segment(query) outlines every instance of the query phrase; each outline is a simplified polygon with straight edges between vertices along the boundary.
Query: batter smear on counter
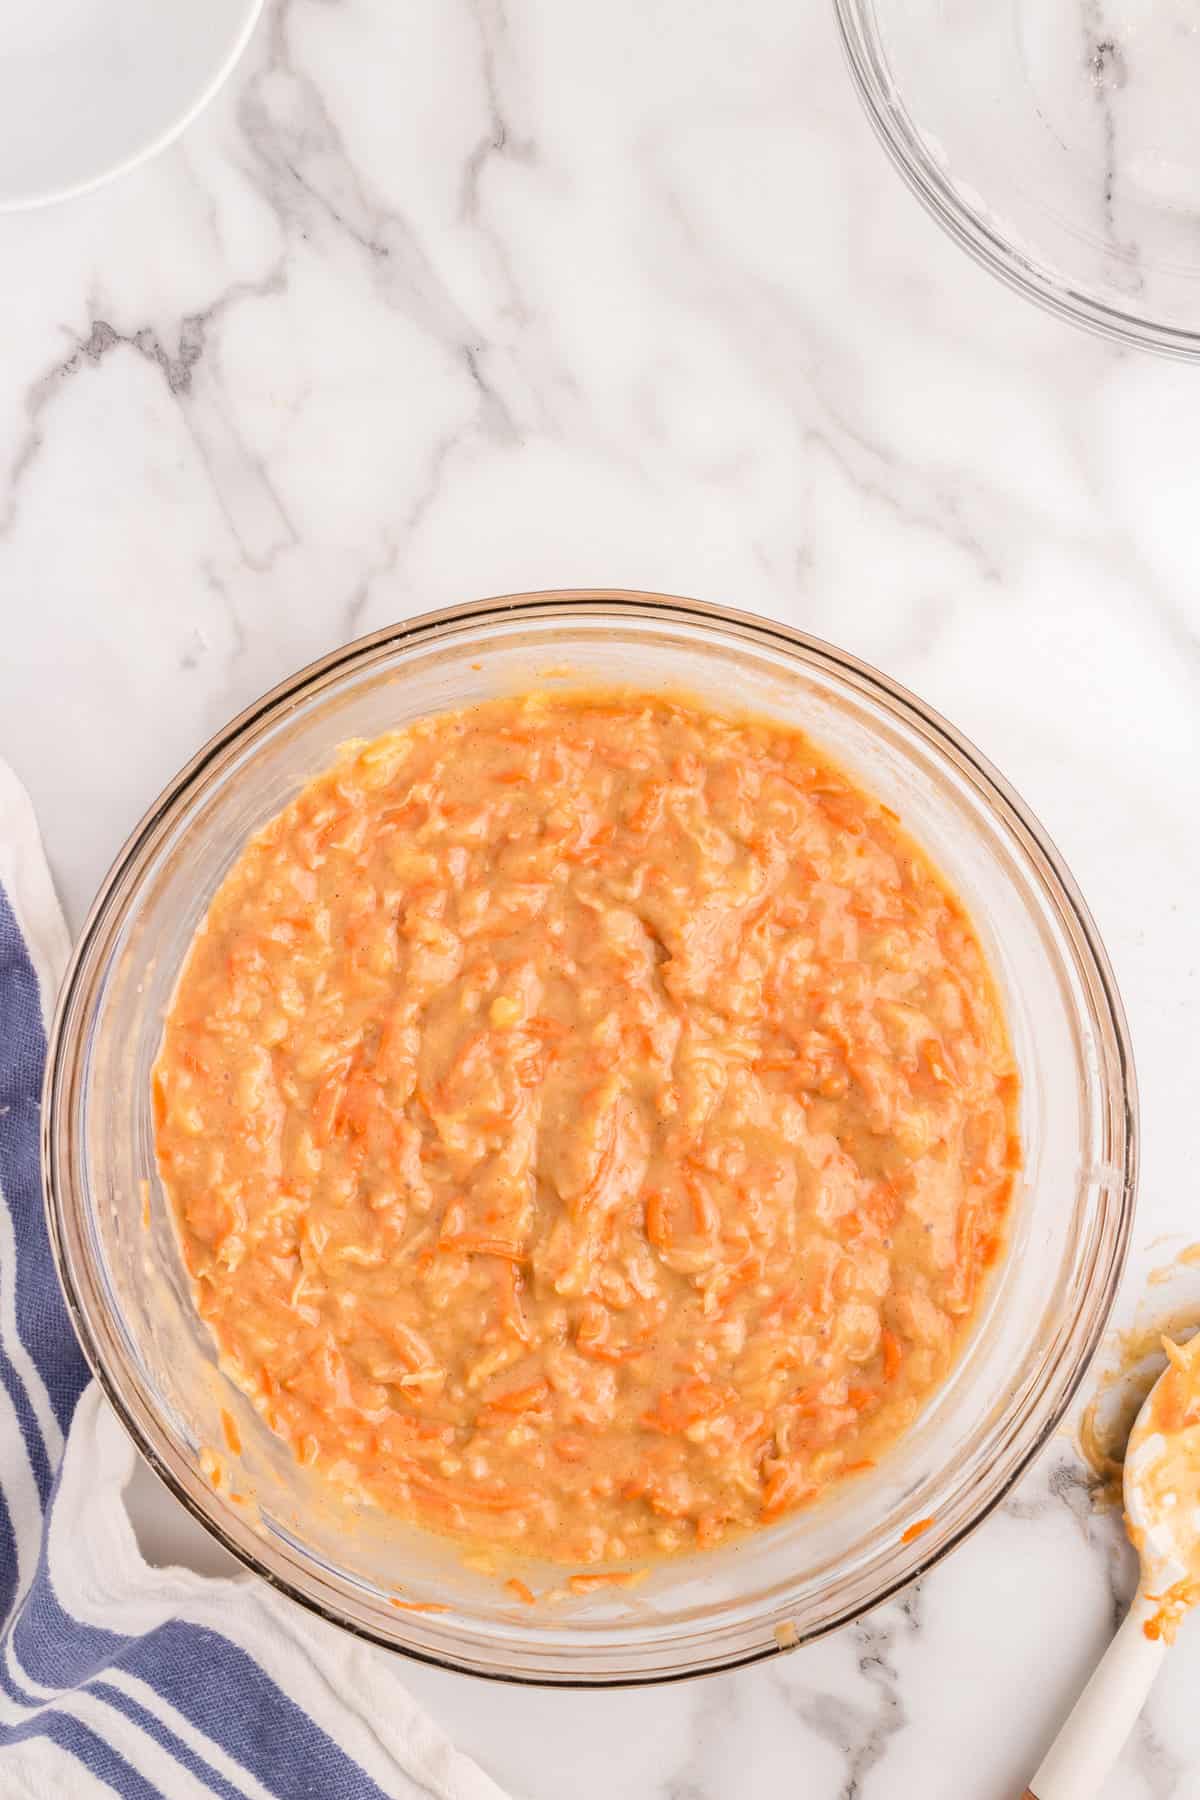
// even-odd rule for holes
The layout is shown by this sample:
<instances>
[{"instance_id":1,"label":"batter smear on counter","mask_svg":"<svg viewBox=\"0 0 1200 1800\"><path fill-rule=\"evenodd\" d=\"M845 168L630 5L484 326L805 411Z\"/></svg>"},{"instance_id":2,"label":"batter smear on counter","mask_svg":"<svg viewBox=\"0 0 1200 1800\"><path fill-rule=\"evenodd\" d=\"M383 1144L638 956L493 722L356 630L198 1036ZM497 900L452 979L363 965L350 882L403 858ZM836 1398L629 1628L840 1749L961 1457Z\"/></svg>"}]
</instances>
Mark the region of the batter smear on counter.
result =
<instances>
[{"instance_id":1,"label":"batter smear on counter","mask_svg":"<svg viewBox=\"0 0 1200 1800\"><path fill-rule=\"evenodd\" d=\"M246 848L216 895L181 975L154 1075L158 1155L197 1298L230 1373L299 1458L351 1493L440 1532L578 1565L702 1548L804 1506L884 1452L948 1373L1002 1243L1015 1167L1017 1079L997 992L965 910L894 817L794 730L766 720L726 718L674 697L606 691L505 699L351 746Z\"/></svg>"}]
</instances>

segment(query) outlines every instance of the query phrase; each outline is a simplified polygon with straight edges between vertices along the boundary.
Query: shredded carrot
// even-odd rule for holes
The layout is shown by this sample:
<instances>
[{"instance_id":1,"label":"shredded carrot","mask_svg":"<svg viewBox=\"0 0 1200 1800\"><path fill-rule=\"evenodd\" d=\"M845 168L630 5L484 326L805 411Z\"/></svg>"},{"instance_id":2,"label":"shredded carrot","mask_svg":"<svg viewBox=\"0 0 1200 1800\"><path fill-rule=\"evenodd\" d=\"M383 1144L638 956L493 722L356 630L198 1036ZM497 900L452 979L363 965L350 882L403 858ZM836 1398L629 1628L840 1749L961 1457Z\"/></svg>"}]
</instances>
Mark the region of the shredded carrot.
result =
<instances>
[{"instance_id":1,"label":"shredded carrot","mask_svg":"<svg viewBox=\"0 0 1200 1800\"><path fill-rule=\"evenodd\" d=\"M450 1609L447 1605L440 1603L407 1601L391 1595L389 1599L389 1604L398 1610L403 1610L418 1613L447 1613Z\"/></svg>"},{"instance_id":2,"label":"shredded carrot","mask_svg":"<svg viewBox=\"0 0 1200 1800\"><path fill-rule=\"evenodd\" d=\"M337 1115L345 1092L345 1081L339 1075L331 1075L323 1082L314 1099L311 1113L315 1143L322 1147L328 1144L334 1132Z\"/></svg>"},{"instance_id":3,"label":"shredded carrot","mask_svg":"<svg viewBox=\"0 0 1200 1800\"><path fill-rule=\"evenodd\" d=\"M235 1455L240 1455L242 1446L236 1422L228 1410L222 1409L220 1415L223 1433L230 1452Z\"/></svg>"},{"instance_id":4,"label":"shredded carrot","mask_svg":"<svg viewBox=\"0 0 1200 1800\"><path fill-rule=\"evenodd\" d=\"M512 1577L504 1583L506 1590L522 1603L526 1605L533 1605L535 1601L535 1595L528 1585L518 1578Z\"/></svg>"},{"instance_id":5,"label":"shredded carrot","mask_svg":"<svg viewBox=\"0 0 1200 1800\"><path fill-rule=\"evenodd\" d=\"M496 1412L514 1414L542 1407L550 1397L549 1383L542 1378L535 1382L519 1389L507 1391L487 1399L486 1406Z\"/></svg>"},{"instance_id":6,"label":"shredded carrot","mask_svg":"<svg viewBox=\"0 0 1200 1800\"><path fill-rule=\"evenodd\" d=\"M500 1513L525 1510L535 1506L535 1496L528 1491L508 1490L488 1494L436 1480L415 1465L408 1465L404 1470L405 1478L411 1486L432 1500L467 1510Z\"/></svg>"},{"instance_id":7,"label":"shredded carrot","mask_svg":"<svg viewBox=\"0 0 1200 1800\"><path fill-rule=\"evenodd\" d=\"M731 1390L719 1387L695 1378L661 1394L655 1409L642 1415L640 1422L646 1428L670 1435L682 1432L703 1418L715 1414L731 1403Z\"/></svg>"},{"instance_id":8,"label":"shredded carrot","mask_svg":"<svg viewBox=\"0 0 1200 1800\"><path fill-rule=\"evenodd\" d=\"M818 1490L810 1484L806 1484L797 1470L787 1464L778 1464L769 1473L763 1488L761 1519L764 1523L772 1522L786 1511L797 1508L816 1496Z\"/></svg>"},{"instance_id":9,"label":"shredded carrot","mask_svg":"<svg viewBox=\"0 0 1200 1800\"><path fill-rule=\"evenodd\" d=\"M656 1191L647 1195L645 1201L645 1233L650 1242L659 1248L669 1248L673 1241L667 1220L665 1203L661 1193Z\"/></svg>"},{"instance_id":10,"label":"shredded carrot","mask_svg":"<svg viewBox=\"0 0 1200 1800\"><path fill-rule=\"evenodd\" d=\"M626 822L632 830L640 832L653 823L667 791L666 783L648 783L639 802L629 815Z\"/></svg>"},{"instance_id":11,"label":"shredded carrot","mask_svg":"<svg viewBox=\"0 0 1200 1800\"><path fill-rule=\"evenodd\" d=\"M520 1265L530 1260L527 1254L521 1247L505 1241L471 1233L463 1233L441 1238L437 1247L440 1251L499 1257Z\"/></svg>"},{"instance_id":12,"label":"shredded carrot","mask_svg":"<svg viewBox=\"0 0 1200 1800\"><path fill-rule=\"evenodd\" d=\"M720 1221L719 1214L713 1200L690 1170L684 1169L684 1183L692 1203L693 1220L697 1233L707 1236L715 1233L719 1227Z\"/></svg>"},{"instance_id":13,"label":"shredded carrot","mask_svg":"<svg viewBox=\"0 0 1200 1800\"><path fill-rule=\"evenodd\" d=\"M524 1030L529 1033L547 1038L560 1038L568 1034L568 1028L565 1023L549 1017L540 1015L525 1022Z\"/></svg>"},{"instance_id":14,"label":"shredded carrot","mask_svg":"<svg viewBox=\"0 0 1200 1800\"><path fill-rule=\"evenodd\" d=\"M574 1201L575 1209L581 1213L598 1198L611 1176L615 1159L617 1138L616 1119L616 1108L611 1108L608 1115L606 1138L591 1179Z\"/></svg>"},{"instance_id":15,"label":"shredded carrot","mask_svg":"<svg viewBox=\"0 0 1200 1800\"><path fill-rule=\"evenodd\" d=\"M577 1339L576 1347L580 1354L593 1360L612 1365L619 1364L646 1354L653 1346L649 1343L616 1346Z\"/></svg>"},{"instance_id":16,"label":"shredded carrot","mask_svg":"<svg viewBox=\"0 0 1200 1800\"><path fill-rule=\"evenodd\" d=\"M568 1579L567 1585L572 1594L583 1595L606 1586L629 1586L644 1578L649 1571L617 1571L575 1574Z\"/></svg>"},{"instance_id":17,"label":"shredded carrot","mask_svg":"<svg viewBox=\"0 0 1200 1800\"><path fill-rule=\"evenodd\" d=\"M432 1365L435 1361L431 1348L424 1338L402 1320L394 1319L379 1324L383 1334L395 1349L410 1372L415 1373Z\"/></svg>"},{"instance_id":18,"label":"shredded carrot","mask_svg":"<svg viewBox=\"0 0 1200 1800\"><path fill-rule=\"evenodd\" d=\"M917 1521L910 1525L901 1535L901 1543L906 1545L914 1541L930 1529L935 1522L934 1517L930 1516Z\"/></svg>"},{"instance_id":19,"label":"shredded carrot","mask_svg":"<svg viewBox=\"0 0 1200 1800\"><path fill-rule=\"evenodd\" d=\"M509 1259L496 1259L496 1277L500 1316L506 1329L523 1344L528 1345L532 1343L532 1333L522 1305L523 1280L519 1265Z\"/></svg>"}]
</instances>

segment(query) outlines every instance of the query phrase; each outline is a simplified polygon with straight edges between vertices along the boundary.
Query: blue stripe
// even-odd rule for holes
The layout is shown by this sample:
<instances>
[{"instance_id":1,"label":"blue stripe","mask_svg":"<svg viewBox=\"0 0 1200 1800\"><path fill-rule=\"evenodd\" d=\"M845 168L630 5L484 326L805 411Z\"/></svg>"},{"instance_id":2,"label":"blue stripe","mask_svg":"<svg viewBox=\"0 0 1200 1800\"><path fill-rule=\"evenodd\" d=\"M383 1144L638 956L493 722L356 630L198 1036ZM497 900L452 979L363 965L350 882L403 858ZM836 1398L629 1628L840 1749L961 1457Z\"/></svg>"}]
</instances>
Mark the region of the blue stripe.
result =
<instances>
[{"instance_id":1,"label":"blue stripe","mask_svg":"<svg viewBox=\"0 0 1200 1800\"><path fill-rule=\"evenodd\" d=\"M5 1494L0 1488L0 1619L10 1620L16 1597L17 1581L17 1560L15 1538ZM0 1636L0 1687L11 1699L24 1706L35 1707L43 1703L38 1698L20 1687L9 1673L3 1653L12 1625L6 1625Z\"/></svg>"},{"instance_id":2,"label":"blue stripe","mask_svg":"<svg viewBox=\"0 0 1200 1800\"><path fill-rule=\"evenodd\" d=\"M8 1697L23 1707L34 1709L49 1704L46 1700L32 1694L19 1686L10 1673L3 1655L3 1649L7 1639L7 1635L0 1642L0 1687Z\"/></svg>"},{"instance_id":3,"label":"blue stripe","mask_svg":"<svg viewBox=\"0 0 1200 1800\"><path fill-rule=\"evenodd\" d=\"M121 1796L121 1800L169 1800L108 1743L88 1727L70 1715L47 1712L34 1719L12 1727L0 1727L0 1755L3 1746L41 1737L49 1739L74 1756L92 1775L105 1782Z\"/></svg>"},{"instance_id":4,"label":"blue stripe","mask_svg":"<svg viewBox=\"0 0 1200 1800\"><path fill-rule=\"evenodd\" d=\"M236 1787L165 1724L136 1700L107 1681L98 1680L90 1684L90 1691L103 1699L140 1727L177 1761L224 1800L245 1800L244 1790Z\"/></svg>"},{"instance_id":5,"label":"blue stripe","mask_svg":"<svg viewBox=\"0 0 1200 1800\"><path fill-rule=\"evenodd\" d=\"M8 1620L16 1598L18 1571L16 1541L6 1496L0 1486L0 1620Z\"/></svg>"},{"instance_id":6,"label":"blue stripe","mask_svg":"<svg viewBox=\"0 0 1200 1800\"><path fill-rule=\"evenodd\" d=\"M86 1624L64 1612L52 1588L43 1544L34 1578L10 1632L18 1664L39 1686L62 1690L80 1687L116 1664L141 1678L183 1715L268 1786L288 1795L328 1796L328 1800L386 1800L386 1795L339 1746L270 1679L261 1666L234 1644L209 1629L171 1620L139 1639ZM306 1785L296 1786L301 1765ZM30 1697L18 1692L13 1695L28 1704ZM0 1668L0 1680L11 1685Z\"/></svg>"},{"instance_id":7,"label":"blue stripe","mask_svg":"<svg viewBox=\"0 0 1200 1800\"><path fill-rule=\"evenodd\" d=\"M41 1507L44 1511L48 1502L53 1482L53 1474L41 1429L23 1381L17 1372L2 1341L0 1341L0 1381L11 1399L28 1455ZM0 1188L0 1205L4 1200L4 1191Z\"/></svg>"},{"instance_id":8,"label":"blue stripe","mask_svg":"<svg viewBox=\"0 0 1200 1800\"><path fill-rule=\"evenodd\" d=\"M32 1583L4 1636L11 1636L17 1661L33 1681L43 1687L63 1689L79 1686L119 1659L132 1640L127 1634L118 1634L82 1622L64 1611L55 1594L47 1565L47 1538L44 1534Z\"/></svg>"},{"instance_id":9,"label":"blue stripe","mask_svg":"<svg viewBox=\"0 0 1200 1800\"><path fill-rule=\"evenodd\" d=\"M47 1386L53 1410L64 1433L87 1379L87 1368L70 1328L53 1265L42 1202L39 1173L40 1090L46 1051L37 978L5 893L0 888L0 993L3 997L4 1030L0 1032L0 1188L12 1214L17 1250L16 1314L19 1336Z\"/></svg>"},{"instance_id":10,"label":"blue stripe","mask_svg":"<svg viewBox=\"0 0 1200 1800\"><path fill-rule=\"evenodd\" d=\"M187 1719L213 1739L265 1785L294 1800L390 1800L386 1793L318 1725L278 1688L257 1662L228 1640L209 1629L172 1620L133 1644L120 1659L122 1667L140 1676Z\"/></svg>"}]
</instances>

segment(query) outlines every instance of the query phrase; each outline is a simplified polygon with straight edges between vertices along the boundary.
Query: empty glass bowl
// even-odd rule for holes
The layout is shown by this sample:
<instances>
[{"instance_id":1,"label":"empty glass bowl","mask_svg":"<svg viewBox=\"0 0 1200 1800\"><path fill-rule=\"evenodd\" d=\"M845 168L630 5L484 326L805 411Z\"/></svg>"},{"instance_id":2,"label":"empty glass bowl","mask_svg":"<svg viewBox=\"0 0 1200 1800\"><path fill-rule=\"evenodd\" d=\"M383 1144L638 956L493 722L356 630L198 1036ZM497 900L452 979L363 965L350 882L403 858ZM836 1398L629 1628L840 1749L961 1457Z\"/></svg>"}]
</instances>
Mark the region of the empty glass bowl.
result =
<instances>
[{"instance_id":1,"label":"empty glass bowl","mask_svg":"<svg viewBox=\"0 0 1200 1800\"><path fill-rule=\"evenodd\" d=\"M1182 356L1200 353L1200 14L1192 0L1106 0L1065 7L1050 0L834 0L854 77L873 123L902 175L955 240L1009 284L1065 317L1124 341Z\"/></svg>"},{"instance_id":2,"label":"empty glass bowl","mask_svg":"<svg viewBox=\"0 0 1200 1800\"><path fill-rule=\"evenodd\" d=\"M872 1607L941 1557L995 1506L1056 1425L1095 1348L1116 1289L1132 1220L1136 1138L1134 1078L1122 1012L1095 928L1053 848L1002 780L964 740L912 696L847 655L773 623L688 601L600 590L487 601L399 625L340 650L286 682L231 724L172 783L120 853L85 926L64 989L50 1047L44 1110L44 1166L52 1241L76 1328L96 1374L136 1443L176 1495L249 1567L319 1613L362 1636L450 1667L511 1679L580 1684L650 1681L736 1665L812 1638ZM195 1312L154 1160L149 1074L182 958L217 886L244 843L351 737L370 736L425 713L556 680L674 686L802 725L906 820L971 908L1002 986L1023 1081L1024 1180L1014 1202L1013 1242L954 1375L890 1456L819 1506L715 1552L663 1562L641 1586L538 1607L516 1604L497 1578L466 1568L450 1545L373 1513L354 1511L298 1464L217 1368L213 1342ZM241 1454L229 1451L220 1411L233 1415ZM447 1608L436 1613L396 1609L395 1597ZM561 1569L528 1573L534 1587L561 1582ZM906 1527L929 1518L929 1529L905 1542Z\"/></svg>"}]
</instances>

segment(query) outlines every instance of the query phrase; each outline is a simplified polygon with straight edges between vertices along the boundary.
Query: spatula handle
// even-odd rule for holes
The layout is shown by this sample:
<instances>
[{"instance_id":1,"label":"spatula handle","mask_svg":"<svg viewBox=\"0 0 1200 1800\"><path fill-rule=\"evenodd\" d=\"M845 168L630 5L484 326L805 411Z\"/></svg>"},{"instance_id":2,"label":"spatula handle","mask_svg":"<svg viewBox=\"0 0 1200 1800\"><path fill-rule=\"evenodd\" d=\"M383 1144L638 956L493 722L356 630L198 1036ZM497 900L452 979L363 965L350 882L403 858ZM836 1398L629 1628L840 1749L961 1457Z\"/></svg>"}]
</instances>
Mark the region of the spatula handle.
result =
<instances>
[{"instance_id":1,"label":"spatula handle","mask_svg":"<svg viewBox=\"0 0 1200 1800\"><path fill-rule=\"evenodd\" d=\"M1140 1594L1095 1670L1026 1791L1024 1800L1094 1800L1138 1717L1163 1660L1167 1646L1160 1637L1148 1638L1143 1628L1152 1609Z\"/></svg>"}]
</instances>

